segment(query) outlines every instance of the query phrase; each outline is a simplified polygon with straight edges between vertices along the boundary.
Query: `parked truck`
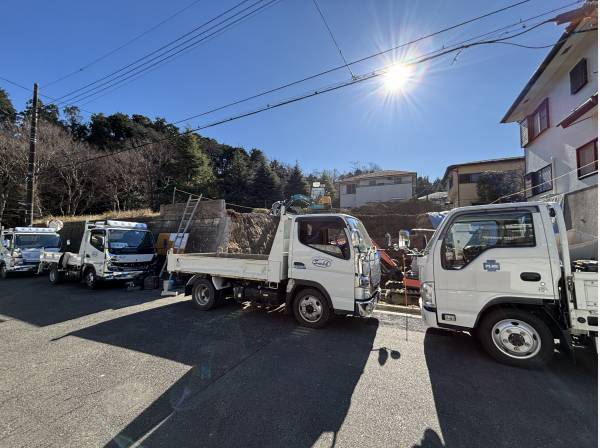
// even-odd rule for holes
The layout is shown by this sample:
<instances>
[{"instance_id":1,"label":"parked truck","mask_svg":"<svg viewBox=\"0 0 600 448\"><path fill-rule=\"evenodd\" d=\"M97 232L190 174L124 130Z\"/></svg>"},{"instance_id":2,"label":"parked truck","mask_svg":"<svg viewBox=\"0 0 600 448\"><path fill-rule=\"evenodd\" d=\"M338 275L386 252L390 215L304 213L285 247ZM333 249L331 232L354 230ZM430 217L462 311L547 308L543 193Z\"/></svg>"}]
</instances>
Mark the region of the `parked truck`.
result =
<instances>
[{"instance_id":1,"label":"parked truck","mask_svg":"<svg viewBox=\"0 0 600 448\"><path fill-rule=\"evenodd\" d=\"M378 254L363 224L356 218L343 214L291 215L283 208L278 210L279 221L269 255L217 253L201 253L177 254L170 251L167 256L167 269L173 275L187 278L185 293L191 294L193 306L201 310L209 310L225 298L232 298L240 303L251 302L256 305L273 306L285 305L301 325L316 328L323 327L333 314L350 314L366 316L372 312L379 298L380 271Z\"/></svg>"},{"instance_id":2,"label":"parked truck","mask_svg":"<svg viewBox=\"0 0 600 448\"><path fill-rule=\"evenodd\" d=\"M27 227L17 227L8 229L0 228L0 240L2 244L0 247L0 278L5 279L10 273L23 272L28 272L33 273L38 271L38 266L40 262L40 255L43 249L48 253L58 251L60 246L60 237L55 228Z\"/></svg>"},{"instance_id":3,"label":"parked truck","mask_svg":"<svg viewBox=\"0 0 600 448\"><path fill-rule=\"evenodd\" d=\"M575 271L570 260L565 221L560 207L557 203L529 202L521 203L463 207L452 210L437 229L418 262L421 285L421 315L430 327L467 331L479 339L484 349L496 360L516 366L532 367L542 365L552 358L557 340L564 349L572 350L574 343L597 342L598 316L597 261L579 262Z\"/></svg>"},{"instance_id":4,"label":"parked truck","mask_svg":"<svg viewBox=\"0 0 600 448\"><path fill-rule=\"evenodd\" d=\"M89 289L94 289L100 281L127 280L141 280L152 271L156 258L153 235L147 228L146 224L142 223L109 220L96 222L86 222L78 253L66 252L43 251L40 258L41 262L40 269L49 269L49 279L52 284L58 284L64 279L70 279L83 280Z\"/></svg>"}]
</instances>

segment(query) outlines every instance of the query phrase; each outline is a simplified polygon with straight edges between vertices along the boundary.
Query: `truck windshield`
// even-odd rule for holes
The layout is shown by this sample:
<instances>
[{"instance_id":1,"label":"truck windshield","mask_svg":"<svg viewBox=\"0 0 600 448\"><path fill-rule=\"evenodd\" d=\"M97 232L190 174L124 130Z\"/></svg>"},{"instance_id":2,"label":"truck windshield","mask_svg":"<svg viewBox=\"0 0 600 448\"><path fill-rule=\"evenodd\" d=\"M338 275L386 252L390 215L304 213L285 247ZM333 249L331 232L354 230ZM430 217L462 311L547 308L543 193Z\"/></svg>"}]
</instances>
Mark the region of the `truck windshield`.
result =
<instances>
[{"instance_id":1,"label":"truck windshield","mask_svg":"<svg viewBox=\"0 0 600 448\"><path fill-rule=\"evenodd\" d=\"M357 231L359 235L359 252L367 252L373 247L373 243L366 229L361 221L350 216L347 220L349 226L352 231Z\"/></svg>"},{"instance_id":2,"label":"truck windshield","mask_svg":"<svg viewBox=\"0 0 600 448\"><path fill-rule=\"evenodd\" d=\"M25 249L40 248L56 248L60 247L60 239L58 235L54 234L16 234L15 237L15 248Z\"/></svg>"},{"instance_id":3,"label":"truck windshield","mask_svg":"<svg viewBox=\"0 0 600 448\"><path fill-rule=\"evenodd\" d=\"M154 252L153 236L151 232L138 230L124 230L113 229L109 230L108 247L111 253L118 254L149 254Z\"/></svg>"}]
</instances>

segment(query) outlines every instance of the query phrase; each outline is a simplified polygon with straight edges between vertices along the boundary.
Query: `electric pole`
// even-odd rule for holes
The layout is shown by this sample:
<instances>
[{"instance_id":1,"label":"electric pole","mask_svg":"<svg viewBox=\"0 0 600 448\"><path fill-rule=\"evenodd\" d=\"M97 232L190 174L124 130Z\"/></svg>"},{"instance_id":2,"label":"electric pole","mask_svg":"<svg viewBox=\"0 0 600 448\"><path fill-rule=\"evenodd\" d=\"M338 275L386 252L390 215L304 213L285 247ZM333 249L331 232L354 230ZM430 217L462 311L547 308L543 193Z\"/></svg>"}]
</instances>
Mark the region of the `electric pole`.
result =
<instances>
[{"instance_id":1,"label":"electric pole","mask_svg":"<svg viewBox=\"0 0 600 448\"><path fill-rule=\"evenodd\" d=\"M27 195L26 202L27 206L26 215L26 225L30 226L33 224L34 204L35 174L36 151L37 135L38 107L38 84L34 83L32 103L31 125L30 136L30 142L28 163L27 176Z\"/></svg>"}]
</instances>

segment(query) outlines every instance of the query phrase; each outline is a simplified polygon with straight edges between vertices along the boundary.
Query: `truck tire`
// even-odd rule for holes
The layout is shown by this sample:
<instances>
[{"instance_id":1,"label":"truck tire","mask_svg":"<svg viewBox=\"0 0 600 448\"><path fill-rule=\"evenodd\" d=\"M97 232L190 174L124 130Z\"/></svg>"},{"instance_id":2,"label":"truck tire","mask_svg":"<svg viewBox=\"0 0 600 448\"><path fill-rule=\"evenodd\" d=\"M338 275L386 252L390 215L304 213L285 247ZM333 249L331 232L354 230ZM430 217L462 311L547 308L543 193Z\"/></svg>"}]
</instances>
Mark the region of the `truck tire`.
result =
<instances>
[{"instance_id":1,"label":"truck tire","mask_svg":"<svg viewBox=\"0 0 600 448\"><path fill-rule=\"evenodd\" d=\"M293 310L295 318L300 325L312 328L322 328L327 324L331 316L331 311L326 300L323 296L320 291L312 288L307 288L299 291L296 295L293 302Z\"/></svg>"},{"instance_id":2,"label":"truck tire","mask_svg":"<svg viewBox=\"0 0 600 448\"><path fill-rule=\"evenodd\" d=\"M0 265L0 279L6 279L8 276L8 272L4 263L3 263L1 264Z\"/></svg>"},{"instance_id":3,"label":"truck tire","mask_svg":"<svg viewBox=\"0 0 600 448\"><path fill-rule=\"evenodd\" d=\"M205 311L212 309L217 304L218 296L219 295L210 279L206 278L198 278L195 282L192 288L192 305L197 309Z\"/></svg>"},{"instance_id":4,"label":"truck tire","mask_svg":"<svg viewBox=\"0 0 600 448\"><path fill-rule=\"evenodd\" d=\"M87 288L88 289L93 290L97 288L98 282L98 277L96 276L94 268L90 267L86 269L85 268L83 275L83 280Z\"/></svg>"},{"instance_id":5,"label":"truck tire","mask_svg":"<svg viewBox=\"0 0 600 448\"><path fill-rule=\"evenodd\" d=\"M61 283L63 279L63 273L59 271L58 265L57 264L53 264L50 268L49 272L49 276L48 276L50 283L55 285Z\"/></svg>"},{"instance_id":6,"label":"truck tire","mask_svg":"<svg viewBox=\"0 0 600 448\"><path fill-rule=\"evenodd\" d=\"M551 331L546 323L541 318L526 310L518 309L498 308L485 315L477 329L477 335L483 347L493 358L502 363L518 367L529 368L537 368L543 366L553 357L554 349L554 339Z\"/></svg>"}]
</instances>

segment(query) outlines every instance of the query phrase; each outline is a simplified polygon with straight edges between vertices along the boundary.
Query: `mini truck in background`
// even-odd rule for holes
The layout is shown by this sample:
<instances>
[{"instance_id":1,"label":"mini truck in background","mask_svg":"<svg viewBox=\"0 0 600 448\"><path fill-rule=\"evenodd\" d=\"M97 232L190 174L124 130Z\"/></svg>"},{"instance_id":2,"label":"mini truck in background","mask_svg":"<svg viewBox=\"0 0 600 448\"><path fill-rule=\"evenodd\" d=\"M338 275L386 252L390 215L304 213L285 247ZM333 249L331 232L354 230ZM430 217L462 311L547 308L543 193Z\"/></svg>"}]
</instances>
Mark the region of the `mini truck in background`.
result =
<instances>
[{"instance_id":1,"label":"mini truck in background","mask_svg":"<svg viewBox=\"0 0 600 448\"><path fill-rule=\"evenodd\" d=\"M580 269L573 271L568 248L566 226L559 204L542 202L529 202L456 208L452 210L438 227L418 262L421 285L421 314L430 327L467 331L479 338L484 349L497 360L511 365L527 367L540 366L552 358L557 339L565 350L571 350L574 343L597 342L598 318L597 260L576 264L590 267L591 272Z\"/></svg>"},{"instance_id":2,"label":"mini truck in background","mask_svg":"<svg viewBox=\"0 0 600 448\"><path fill-rule=\"evenodd\" d=\"M94 289L99 281L128 280L141 280L150 273L156 259L153 234L147 229L146 224L142 223L109 220L96 222L86 222L83 236L78 253L66 252L55 252L43 251L40 258L41 262L40 269L49 270L49 279L51 283L56 284L67 278L79 280L83 280L89 289Z\"/></svg>"},{"instance_id":3,"label":"mini truck in background","mask_svg":"<svg viewBox=\"0 0 600 448\"><path fill-rule=\"evenodd\" d=\"M188 278L185 292L192 295L193 306L201 310L208 310L214 307L220 299L231 297L240 303L248 302L266 306L277 306L285 304L287 311L291 310L299 324L309 327L319 328L324 326L333 314L369 315L377 304L380 292L379 284L380 276L379 256L365 228L357 218L342 214L320 214L298 215L286 214L284 208L279 217L279 222L269 255L206 253L176 254L170 251L167 257L167 269L172 274Z\"/></svg>"},{"instance_id":4,"label":"mini truck in background","mask_svg":"<svg viewBox=\"0 0 600 448\"><path fill-rule=\"evenodd\" d=\"M27 227L16 227L13 229L0 229L0 241L2 244L0 247L0 278L5 278L9 273L18 272L27 272L34 273L38 271L38 267L40 263L40 255L43 250L47 252L57 252L60 247L60 237L55 228Z\"/></svg>"}]
</instances>

